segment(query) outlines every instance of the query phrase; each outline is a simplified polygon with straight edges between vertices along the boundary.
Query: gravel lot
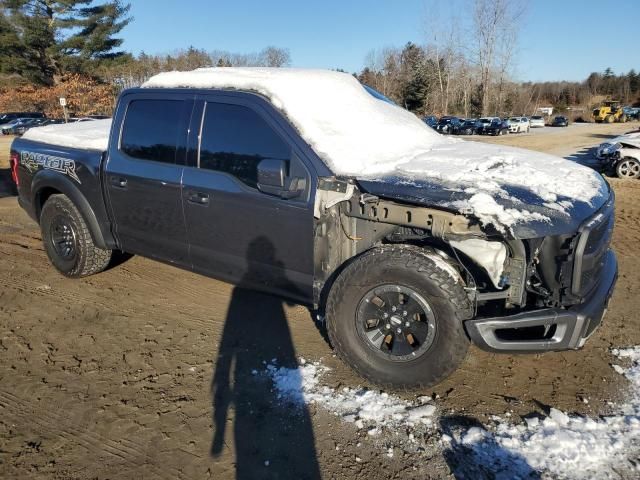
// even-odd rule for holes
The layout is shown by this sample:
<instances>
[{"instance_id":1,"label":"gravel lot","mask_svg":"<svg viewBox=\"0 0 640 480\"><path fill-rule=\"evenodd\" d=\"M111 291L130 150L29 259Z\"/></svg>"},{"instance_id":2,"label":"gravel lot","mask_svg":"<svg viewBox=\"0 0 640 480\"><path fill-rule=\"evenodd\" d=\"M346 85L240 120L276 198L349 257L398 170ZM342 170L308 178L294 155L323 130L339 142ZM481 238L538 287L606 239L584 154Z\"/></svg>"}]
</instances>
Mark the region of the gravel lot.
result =
<instances>
[{"instance_id":1,"label":"gravel lot","mask_svg":"<svg viewBox=\"0 0 640 480\"><path fill-rule=\"evenodd\" d=\"M11 186L7 159L8 137L0 140L0 478L187 478L360 478L369 480L393 478L449 478L466 460L448 452L439 441L442 433L458 425L467 426L487 422L492 415L508 416L516 421L533 413L546 414L550 407L581 414L600 415L625 396L627 382L611 368L610 348L640 344L640 301L634 293L640 288L640 261L637 255L640 232L640 182L611 181L617 195L617 219L614 241L620 264L620 279L605 323L582 351L516 356L486 354L473 347L461 369L442 385L428 391L394 394L410 402L421 396L431 396L439 414L433 427L420 430L410 447L389 436L373 436L316 405L297 409L279 402L262 363L276 359L279 365L294 365L299 357L320 362L331 369L321 381L336 390L367 385L333 357L322 330L308 309L139 257L132 258L97 276L72 281L57 274L46 259L37 225L19 208ZM607 138L638 127L638 123L625 125L579 125L495 138L470 138L548 152L589 163L590 148Z\"/></svg>"}]
</instances>

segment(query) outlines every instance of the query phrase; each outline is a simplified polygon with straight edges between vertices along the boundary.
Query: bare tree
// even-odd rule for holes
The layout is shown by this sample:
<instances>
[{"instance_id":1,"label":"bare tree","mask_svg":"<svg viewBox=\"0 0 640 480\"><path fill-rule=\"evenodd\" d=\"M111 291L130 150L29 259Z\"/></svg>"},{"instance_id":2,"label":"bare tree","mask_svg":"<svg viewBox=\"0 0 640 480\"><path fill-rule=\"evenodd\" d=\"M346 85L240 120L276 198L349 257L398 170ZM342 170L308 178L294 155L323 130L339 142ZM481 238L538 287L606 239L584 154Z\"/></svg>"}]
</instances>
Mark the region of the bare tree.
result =
<instances>
[{"instance_id":1,"label":"bare tree","mask_svg":"<svg viewBox=\"0 0 640 480\"><path fill-rule=\"evenodd\" d=\"M290 53L288 49L280 48L272 46L269 46L262 51L259 56L263 65L269 67L285 67L291 64L291 60Z\"/></svg>"},{"instance_id":2,"label":"bare tree","mask_svg":"<svg viewBox=\"0 0 640 480\"><path fill-rule=\"evenodd\" d=\"M425 19L425 32L427 40L426 53L433 84L437 87L437 95L433 107L445 114L449 111L449 105L452 93L455 87L452 83L456 80L454 73L464 58L464 54L462 50L460 22L458 17L452 14L445 18L440 17L437 2L430 5L429 11Z\"/></svg>"},{"instance_id":3,"label":"bare tree","mask_svg":"<svg viewBox=\"0 0 640 480\"><path fill-rule=\"evenodd\" d=\"M482 114L487 115L490 110L491 93L496 74L498 78L499 94L497 100L500 101L501 91L507 72L511 69L513 58L513 51L516 47L520 23L525 11L525 5L523 0L475 0L472 33L475 39L476 47L475 57L479 68L480 80ZM500 104L495 107L500 108Z\"/></svg>"},{"instance_id":4,"label":"bare tree","mask_svg":"<svg viewBox=\"0 0 640 480\"><path fill-rule=\"evenodd\" d=\"M220 50L216 50L209 52L209 56L213 65L241 67L285 67L290 65L291 61L290 53L288 49L270 46L257 53L237 53Z\"/></svg>"}]
</instances>

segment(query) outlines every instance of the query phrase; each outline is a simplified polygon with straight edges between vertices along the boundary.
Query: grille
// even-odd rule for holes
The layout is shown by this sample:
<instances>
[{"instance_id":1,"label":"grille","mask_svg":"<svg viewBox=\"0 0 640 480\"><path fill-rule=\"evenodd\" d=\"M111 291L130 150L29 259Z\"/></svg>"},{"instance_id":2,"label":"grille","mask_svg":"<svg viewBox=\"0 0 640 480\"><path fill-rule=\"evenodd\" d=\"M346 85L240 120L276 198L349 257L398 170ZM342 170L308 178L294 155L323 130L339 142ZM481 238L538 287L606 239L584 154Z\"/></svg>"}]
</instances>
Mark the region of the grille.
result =
<instances>
[{"instance_id":1,"label":"grille","mask_svg":"<svg viewBox=\"0 0 640 480\"><path fill-rule=\"evenodd\" d=\"M610 244L614 225L614 199L612 194L611 198L602 209L582 226L577 241L574 260L572 290L572 294L579 297L585 297L596 287L604 264L604 258Z\"/></svg>"}]
</instances>

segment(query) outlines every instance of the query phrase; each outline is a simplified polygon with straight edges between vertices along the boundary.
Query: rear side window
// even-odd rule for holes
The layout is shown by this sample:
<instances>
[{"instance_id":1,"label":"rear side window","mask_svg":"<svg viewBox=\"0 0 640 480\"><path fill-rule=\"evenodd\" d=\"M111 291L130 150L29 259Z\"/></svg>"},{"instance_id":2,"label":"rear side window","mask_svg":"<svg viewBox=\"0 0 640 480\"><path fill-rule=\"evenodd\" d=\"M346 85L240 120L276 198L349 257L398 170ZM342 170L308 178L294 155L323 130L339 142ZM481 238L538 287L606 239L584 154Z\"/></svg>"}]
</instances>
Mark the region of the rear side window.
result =
<instances>
[{"instance_id":1,"label":"rear side window","mask_svg":"<svg viewBox=\"0 0 640 480\"><path fill-rule=\"evenodd\" d=\"M120 150L132 158L168 163L175 163L177 141L180 133L181 114L183 109L184 102L180 100L160 100L135 100L129 103L123 127L121 145Z\"/></svg>"},{"instance_id":2,"label":"rear side window","mask_svg":"<svg viewBox=\"0 0 640 480\"><path fill-rule=\"evenodd\" d=\"M266 158L290 160L290 147L269 125L259 114L247 107L237 105L207 102L202 126L199 164L200 168L224 172L234 176L244 183L253 188L257 187L257 166L260 161Z\"/></svg>"}]
</instances>

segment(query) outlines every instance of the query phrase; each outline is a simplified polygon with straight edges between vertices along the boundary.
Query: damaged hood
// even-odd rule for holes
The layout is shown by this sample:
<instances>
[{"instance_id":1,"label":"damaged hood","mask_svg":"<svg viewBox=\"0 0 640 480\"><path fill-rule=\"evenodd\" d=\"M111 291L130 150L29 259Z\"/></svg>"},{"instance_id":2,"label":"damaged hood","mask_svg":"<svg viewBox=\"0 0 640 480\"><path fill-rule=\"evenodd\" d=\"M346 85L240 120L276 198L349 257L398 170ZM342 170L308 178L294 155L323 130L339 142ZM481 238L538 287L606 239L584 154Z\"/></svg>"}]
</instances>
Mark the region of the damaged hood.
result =
<instances>
[{"instance_id":1,"label":"damaged hood","mask_svg":"<svg viewBox=\"0 0 640 480\"><path fill-rule=\"evenodd\" d=\"M609 197L609 187L600 174L586 167L558 157L528 150L453 139L419 153L407 161L396 165L393 171L380 175L361 175L356 177L361 189L365 192L385 198L421 205L441 208L475 217L482 225L520 239L569 233L576 230L582 222L602 206Z\"/></svg>"},{"instance_id":2,"label":"damaged hood","mask_svg":"<svg viewBox=\"0 0 640 480\"><path fill-rule=\"evenodd\" d=\"M640 132L636 132L630 133L616 137L606 141L604 143L612 145L619 143L631 147L640 148Z\"/></svg>"}]
</instances>

